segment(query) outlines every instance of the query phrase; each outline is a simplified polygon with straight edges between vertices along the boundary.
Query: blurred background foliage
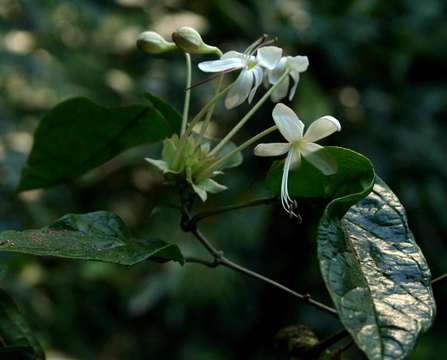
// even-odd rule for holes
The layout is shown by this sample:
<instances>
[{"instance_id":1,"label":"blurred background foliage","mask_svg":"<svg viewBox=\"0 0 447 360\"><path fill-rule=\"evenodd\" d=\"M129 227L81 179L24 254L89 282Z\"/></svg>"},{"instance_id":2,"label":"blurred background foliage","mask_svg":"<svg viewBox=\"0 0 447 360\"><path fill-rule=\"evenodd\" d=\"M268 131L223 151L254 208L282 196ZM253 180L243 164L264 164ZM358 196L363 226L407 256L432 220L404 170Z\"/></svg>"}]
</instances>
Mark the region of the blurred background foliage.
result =
<instances>
[{"instance_id":1,"label":"blurred background foliage","mask_svg":"<svg viewBox=\"0 0 447 360\"><path fill-rule=\"evenodd\" d=\"M31 145L33 132L43 114L61 100L83 94L104 105L144 102L142 94L148 90L181 108L183 91L184 68L182 54L150 57L135 50L135 40L139 32L151 29L168 36L181 24L196 27L210 44L241 51L264 32L276 37L289 54L309 55L311 67L303 74L293 106L306 123L328 112L341 120L344 131L329 141L333 144L349 147L367 155L407 208L410 224L435 276L446 271L447 248L446 125L447 2L440 0L344 0L336 1L311 0L190 0L77 0L0 0L0 229L19 229L45 226L67 212L85 212L104 209L118 213L139 237L158 235L167 241L179 242L186 252L200 251L178 228L178 213L167 205L174 200L163 186L161 176L141 159L158 153L157 145L133 149L73 183L49 189L16 194L14 190ZM278 291L224 269L207 270L197 266L143 264L130 269L102 263L86 263L0 254L2 266L1 285L21 306L51 359L264 359L281 358L274 346L274 335L283 327L296 324L308 325L322 338L340 329L340 323ZM292 223L278 208L264 207L210 219L204 225L205 232L232 258L298 290L329 302L318 268L313 228ZM244 165L226 174L222 181L231 189L210 199L205 206L210 208L266 193L261 180L271 161L255 158L247 151ZM438 318L432 330L421 339L411 359L436 359L447 350L446 310L447 290L439 285L434 290L438 305ZM229 113L218 107L213 132L218 136L247 109L247 104ZM246 135L271 125L271 104L265 105L244 131ZM208 83L193 90L193 110L203 104L213 85ZM306 224L316 224L312 209L302 209ZM193 81L206 78L197 71Z\"/></svg>"}]
</instances>

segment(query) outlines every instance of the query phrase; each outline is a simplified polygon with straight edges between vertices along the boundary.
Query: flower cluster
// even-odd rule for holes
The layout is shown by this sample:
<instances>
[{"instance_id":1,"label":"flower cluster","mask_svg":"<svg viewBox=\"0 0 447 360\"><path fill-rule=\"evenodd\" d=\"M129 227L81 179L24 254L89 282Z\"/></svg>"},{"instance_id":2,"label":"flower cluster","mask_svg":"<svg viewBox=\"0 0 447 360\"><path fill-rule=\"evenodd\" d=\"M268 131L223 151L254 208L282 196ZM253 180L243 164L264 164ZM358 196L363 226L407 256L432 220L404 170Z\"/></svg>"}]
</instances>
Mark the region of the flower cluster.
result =
<instances>
[{"instance_id":1,"label":"flower cluster","mask_svg":"<svg viewBox=\"0 0 447 360\"><path fill-rule=\"evenodd\" d=\"M223 191L226 187L216 182L213 177L222 173L223 169L239 165L242 161L240 152L275 130L279 130L287 142L281 143L259 144L255 147L255 156L278 156L287 154L284 162L281 189L281 201L284 208L290 216L297 216L294 211L297 205L290 195L288 186L289 172L298 168L302 157L325 175L333 174L336 170L336 166L321 154L322 146L314 143L341 129L340 123L333 116L323 116L312 123L304 133L304 125L292 109L281 103L276 104L272 114L275 125L254 136L238 146L230 142L233 137L269 97L274 102L279 102L288 96L290 102L295 95L301 73L307 70L309 63L307 56L283 56L283 50L265 35L249 46L243 53L232 50L224 53L217 47L206 44L198 32L190 27L181 27L172 36L172 43L153 32L145 32L140 35L137 42L139 48L149 53L162 53L179 49L185 54L187 68L186 95L180 134L165 140L161 159L145 159L168 175L188 181L193 191L205 202L207 194ZM210 55L218 55L218 59L200 62L197 68L208 73L218 73L219 81L214 95L195 117L189 120L189 98L191 90L191 54ZM239 122L220 141L209 139L205 136L206 130L212 118L215 105L218 100L224 97L227 110L243 104L247 99L250 105L253 101L256 93L262 84L267 89L265 93ZM237 79L225 88L221 88L224 74L239 71Z\"/></svg>"}]
</instances>

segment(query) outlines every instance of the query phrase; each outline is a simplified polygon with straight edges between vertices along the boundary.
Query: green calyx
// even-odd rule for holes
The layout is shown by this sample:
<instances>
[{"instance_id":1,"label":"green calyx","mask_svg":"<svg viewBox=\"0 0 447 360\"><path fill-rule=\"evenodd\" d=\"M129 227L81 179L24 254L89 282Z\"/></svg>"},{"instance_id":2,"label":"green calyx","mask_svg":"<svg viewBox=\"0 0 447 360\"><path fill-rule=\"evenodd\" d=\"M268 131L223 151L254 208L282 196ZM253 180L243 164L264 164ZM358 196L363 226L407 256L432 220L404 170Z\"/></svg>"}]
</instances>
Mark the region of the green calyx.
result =
<instances>
[{"instance_id":1,"label":"green calyx","mask_svg":"<svg viewBox=\"0 0 447 360\"><path fill-rule=\"evenodd\" d=\"M177 47L175 43L166 41L161 35L155 32L151 31L145 31L138 36L137 43L137 47L141 50L147 53L154 54L158 54L168 52L176 49Z\"/></svg>"},{"instance_id":2,"label":"green calyx","mask_svg":"<svg viewBox=\"0 0 447 360\"><path fill-rule=\"evenodd\" d=\"M225 190L227 188L211 178L222 173L222 169L239 165L242 160L241 155L237 156L230 162L225 162L222 166L211 173L205 178L198 178L197 176L205 167L219 159L222 154L215 156L210 154L210 148L215 141L204 138L200 138L195 133L185 138L180 138L176 134L171 137L163 141L162 159L154 159L146 158L146 160L164 173L168 177L172 177L181 180L186 180L190 185L193 191L205 202L207 198L207 193L217 193ZM232 151L228 147L225 152Z\"/></svg>"},{"instance_id":3,"label":"green calyx","mask_svg":"<svg viewBox=\"0 0 447 360\"><path fill-rule=\"evenodd\" d=\"M214 46L208 45L204 42L201 36L198 31L190 27L185 26L179 28L172 34L172 38L178 48L189 54L214 54L221 57L222 53L221 50Z\"/></svg>"}]
</instances>

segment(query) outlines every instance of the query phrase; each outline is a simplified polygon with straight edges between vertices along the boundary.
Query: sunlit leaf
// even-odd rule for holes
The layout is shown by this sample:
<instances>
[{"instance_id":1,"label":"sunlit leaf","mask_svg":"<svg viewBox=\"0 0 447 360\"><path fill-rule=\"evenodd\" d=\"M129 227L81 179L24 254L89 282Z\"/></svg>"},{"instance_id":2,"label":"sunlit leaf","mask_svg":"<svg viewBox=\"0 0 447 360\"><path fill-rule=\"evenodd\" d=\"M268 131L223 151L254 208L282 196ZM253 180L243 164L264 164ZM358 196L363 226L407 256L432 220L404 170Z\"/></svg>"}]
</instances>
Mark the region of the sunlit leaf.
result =
<instances>
[{"instance_id":1,"label":"sunlit leaf","mask_svg":"<svg viewBox=\"0 0 447 360\"><path fill-rule=\"evenodd\" d=\"M114 214L102 211L82 215L72 214L67 215L57 221L51 226L37 230L13 231L6 231L0 232L0 251L4 251L44 256L52 256L85 260L96 260L130 266L149 259L160 262L173 260L183 264L183 258L177 245L158 240L137 240L131 239L128 231L122 220Z\"/></svg>"},{"instance_id":2,"label":"sunlit leaf","mask_svg":"<svg viewBox=\"0 0 447 360\"><path fill-rule=\"evenodd\" d=\"M329 205L320 223L318 237L318 252L323 278L334 302L341 320L357 344L371 360L388 359L405 359L414 347L418 336L431 325L435 312L435 304L430 283L430 272L425 259L416 243L408 226L404 209L397 198L379 178L371 193L357 204L350 208L342 218L330 209L337 206L338 199Z\"/></svg>"}]
</instances>

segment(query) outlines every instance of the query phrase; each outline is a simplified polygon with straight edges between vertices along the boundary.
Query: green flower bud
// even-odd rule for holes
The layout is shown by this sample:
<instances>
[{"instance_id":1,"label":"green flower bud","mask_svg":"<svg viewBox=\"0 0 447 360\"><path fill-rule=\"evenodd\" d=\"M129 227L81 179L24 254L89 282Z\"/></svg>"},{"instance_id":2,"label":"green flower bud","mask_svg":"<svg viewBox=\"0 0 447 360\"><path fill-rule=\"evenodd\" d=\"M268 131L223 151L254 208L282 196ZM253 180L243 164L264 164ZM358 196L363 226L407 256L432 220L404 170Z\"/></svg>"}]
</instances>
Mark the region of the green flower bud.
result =
<instances>
[{"instance_id":1,"label":"green flower bud","mask_svg":"<svg viewBox=\"0 0 447 360\"><path fill-rule=\"evenodd\" d=\"M161 35L155 32L151 31L145 31L138 36L137 43L137 47L141 50L148 53L153 54L157 54L167 52L176 49L176 45L174 43L166 41Z\"/></svg>"},{"instance_id":2,"label":"green flower bud","mask_svg":"<svg viewBox=\"0 0 447 360\"><path fill-rule=\"evenodd\" d=\"M172 34L172 38L176 45L185 52L192 54L215 54L221 57L222 52L216 47L205 44L200 34L193 28L184 26L179 28Z\"/></svg>"}]
</instances>

